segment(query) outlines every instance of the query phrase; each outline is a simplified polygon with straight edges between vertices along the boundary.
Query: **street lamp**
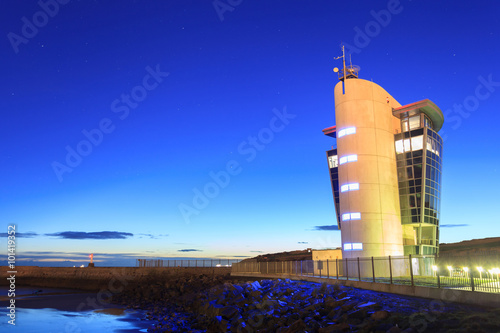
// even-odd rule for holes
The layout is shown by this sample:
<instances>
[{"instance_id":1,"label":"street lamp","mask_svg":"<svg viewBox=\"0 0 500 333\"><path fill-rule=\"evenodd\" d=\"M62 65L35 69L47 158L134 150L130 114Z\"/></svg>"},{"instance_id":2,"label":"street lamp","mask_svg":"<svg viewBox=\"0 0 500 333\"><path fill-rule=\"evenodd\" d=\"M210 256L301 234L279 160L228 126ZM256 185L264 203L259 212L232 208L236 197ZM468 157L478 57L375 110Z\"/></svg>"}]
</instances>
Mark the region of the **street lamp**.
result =
<instances>
[{"instance_id":1,"label":"street lamp","mask_svg":"<svg viewBox=\"0 0 500 333\"><path fill-rule=\"evenodd\" d=\"M469 269L468 267L463 267L463 271L464 270L466 274L465 273L466 277L468 277L468 273Z\"/></svg>"},{"instance_id":2,"label":"street lamp","mask_svg":"<svg viewBox=\"0 0 500 333\"><path fill-rule=\"evenodd\" d=\"M498 268L493 268L492 271L492 273L497 275L497 280L499 277L500 273L500 269Z\"/></svg>"},{"instance_id":3,"label":"street lamp","mask_svg":"<svg viewBox=\"0 0 500 333\"><path fill-rule=\"evenodd\" d=\"M480 279L482 279L482 275L483 269L482 267L477 267L478 272L479 270L480 275Z\"/></svg>"},{"instance_id":4,"label":"street lamp","mask_svg":"<svg viewBox=\"0 0 500 333\"><path fill-rule=\"evenodd\" d=\"M452 276L452 266L447 266L448 271L449 269L450 279Z\"/></svg>"},{"instance_id":5,"label":"street lamp","mask_svg":"<svg viewBox=\"0 0 500 333\"><path fill-rule=\"evenodd\" d=\"M432 269L434 273L434 276L436 276L437 269L438 269L436 265L432 265Z\"/></svg>"}]
</instances>

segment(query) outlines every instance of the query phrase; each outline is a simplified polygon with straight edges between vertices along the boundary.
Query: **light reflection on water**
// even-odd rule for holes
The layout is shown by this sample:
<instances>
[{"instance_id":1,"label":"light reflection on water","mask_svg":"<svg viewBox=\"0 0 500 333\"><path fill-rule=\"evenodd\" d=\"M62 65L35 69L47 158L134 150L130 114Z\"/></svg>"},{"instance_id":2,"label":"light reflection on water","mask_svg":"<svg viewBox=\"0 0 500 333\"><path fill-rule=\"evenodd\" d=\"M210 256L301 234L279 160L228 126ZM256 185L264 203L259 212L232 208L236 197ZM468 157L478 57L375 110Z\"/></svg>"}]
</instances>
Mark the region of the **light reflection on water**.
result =
<instances>
[{"instance_id":1,"label":"light reflection on water","mask_svg":"<svg viewBox=\"0 0 500 333\"><path fill-rule=\"evenodd\" d=\"M7 322L11 319L7 315L8 311L4 306L0 310L0 332L34 332L73 333L108 332L124 333L127 332L147 332L147 328L151 325L141 322L137 312L126 312L121 316L92 311L76 312L63 311L52 309L36 309L16 308L16 314L15 327Z\"/></svg>"}]
</instances>

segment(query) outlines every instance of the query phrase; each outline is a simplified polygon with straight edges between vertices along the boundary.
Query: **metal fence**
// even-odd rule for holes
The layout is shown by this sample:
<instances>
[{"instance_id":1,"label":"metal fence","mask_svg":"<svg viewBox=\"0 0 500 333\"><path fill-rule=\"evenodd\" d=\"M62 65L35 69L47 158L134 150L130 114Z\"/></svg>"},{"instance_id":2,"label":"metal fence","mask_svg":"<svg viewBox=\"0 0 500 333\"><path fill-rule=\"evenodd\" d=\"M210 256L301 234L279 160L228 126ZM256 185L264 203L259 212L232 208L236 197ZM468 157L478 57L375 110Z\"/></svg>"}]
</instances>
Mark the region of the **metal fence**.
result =
<instances>
[{"instance_id":1,"label":"metal fence","mask_svg":"<svg viewBox=\"0 0 500 333\"><path fill-rule=\"evenodd\" d=\"M500 293L500 269L492 267L443 266L443 263L436 262L436 258L427 256L411 256L387 257L353 258L326 260L287 261L275 262L241 262L232 264L232 273L282 274L332 279L361 281L381 283L467 290L494 293Z\"/></svg>"},{"instance_id":2,"label":"metal fence","mask_svg":"<svg viewBox=\"0 0 500 333\"><path fill-rule=\"evenodd\" d=\"M238 263L242 259L136 259L136 267L232 267L233 264Z\"/></svg>"}]
</instances>

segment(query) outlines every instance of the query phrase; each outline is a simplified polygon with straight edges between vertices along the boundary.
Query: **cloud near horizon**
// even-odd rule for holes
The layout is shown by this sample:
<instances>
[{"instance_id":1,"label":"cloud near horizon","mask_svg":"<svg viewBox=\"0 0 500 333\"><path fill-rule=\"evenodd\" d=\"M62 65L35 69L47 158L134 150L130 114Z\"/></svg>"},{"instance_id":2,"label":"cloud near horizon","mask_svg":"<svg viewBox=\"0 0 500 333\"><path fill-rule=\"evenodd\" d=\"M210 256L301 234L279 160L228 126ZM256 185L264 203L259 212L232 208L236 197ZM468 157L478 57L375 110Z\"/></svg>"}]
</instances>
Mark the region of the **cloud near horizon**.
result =
<instances>
[{"instance_id":1,"label":"cloud near horizon","mask_svg":"<svg viewBox=\"0 0 500 333\"><path fill-rule=\"evenodd\" d=\"M314 227L314 231L339 231L338 225L326 225L322 226L316 226Z\"/></svg>"},{"instance_id":2,"label":"cloud near horizon","mask_svg":"<svg viewBox=\"0 0 500 333\"><path fill-rule=\"evenodd\" d=\"M39 234L34 232L16 232L15 234L16 238L32 238L38 236L39 236ZM4 233L0 233L0 237L4 237L11 236L7 234L9 233L3 232Z\"/></svg>"},{"instance_id":3,"label":"cloud near horizon","mask_svg":"<svg viewBox=\"0 0 500 333\"><path fill-rule=\"evenodd\" d=\"M95 239L99 240L116 239L126 239L135 236L131 233L114 231L86 232L72 231L63 231L65 232L60 232L45 234L47 236L57 237L61 239Z\"/></svg>"},{"instance_id":4,"label":"cloud near horizon","mask_svg":"<svg viewBox=\"0 0 500 333\"><path fill-rule=\"evenodd\" d=\"M469 224L442 224L438 226L441 227L447 227L447 228L462 227L469 226Z\"/></svg>"},{"instance_id":5,"label":"cloud near horizon","mask_svg":"<svg viewBox=\"0 0 500 333\"><path fill-rule=\"evenodd\" d=\"M151 239L156 239L164 237L168 237L170 235L166 234L161 234L157 235L141 233L142 234L138 234L139 238L147 237Z\"/></svg>"},{"instance_id":6,"label":"cloud near horizon","mask_svg":"<svg viewBox=\"0 0 500 333\"><path fill-rule=\"evenodd\" d=\"M182 249L178 250L178 252L203 252L203 250L195 249Z\"/></svg>"}]
</instances>

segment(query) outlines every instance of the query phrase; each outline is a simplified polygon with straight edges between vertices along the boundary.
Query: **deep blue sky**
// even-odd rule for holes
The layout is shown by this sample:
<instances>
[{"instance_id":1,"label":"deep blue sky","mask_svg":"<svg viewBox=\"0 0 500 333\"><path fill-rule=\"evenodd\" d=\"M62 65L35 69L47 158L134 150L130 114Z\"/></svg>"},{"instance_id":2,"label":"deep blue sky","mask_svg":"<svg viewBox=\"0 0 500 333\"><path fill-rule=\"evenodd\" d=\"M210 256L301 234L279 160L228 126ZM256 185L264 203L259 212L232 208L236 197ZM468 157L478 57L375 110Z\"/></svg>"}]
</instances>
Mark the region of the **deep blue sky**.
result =
<instances>
[{"instance_id":1,"label":"deep blue sky","mask_svg":"<svg viewBox=\"0 0 500 333\"><path fill-rule=\"evenodd\" d=\"M101 264L135 263L117 259L153 257L241 257L276 251L340 246L340 232L330 230L336 223L325 152L334 142L320 131L335 124L333 88L338 81L331 68L342 64L332 58L341 55L339 44L345 43L354 63L361 66L360 78L375 81L403 105L429 97L448 117L441 133L445 139L444 151L441 242L498 236L499 141L498 132L500 96L500 26L497 1L234 1L68 1L64 4L47 0L49 16L36 1L0 1L1 60L0 107L2 118L0 133L0 219L4 234L9 224L17 225L19 264L42 259L44 264L72 260L64 265L84 263L86 254L94 252ZM68 149L83 151L87 155L67 163ZM208 190L211 197L203 201L194 194ZM88 144L84 131L94 133L94 144ZM219 185L213 186L212 174L219 174ZM1 252L6 253L5 236L0 240ZM108 131L100 136L94 129Z\"/></svg>"}]
</instances>

